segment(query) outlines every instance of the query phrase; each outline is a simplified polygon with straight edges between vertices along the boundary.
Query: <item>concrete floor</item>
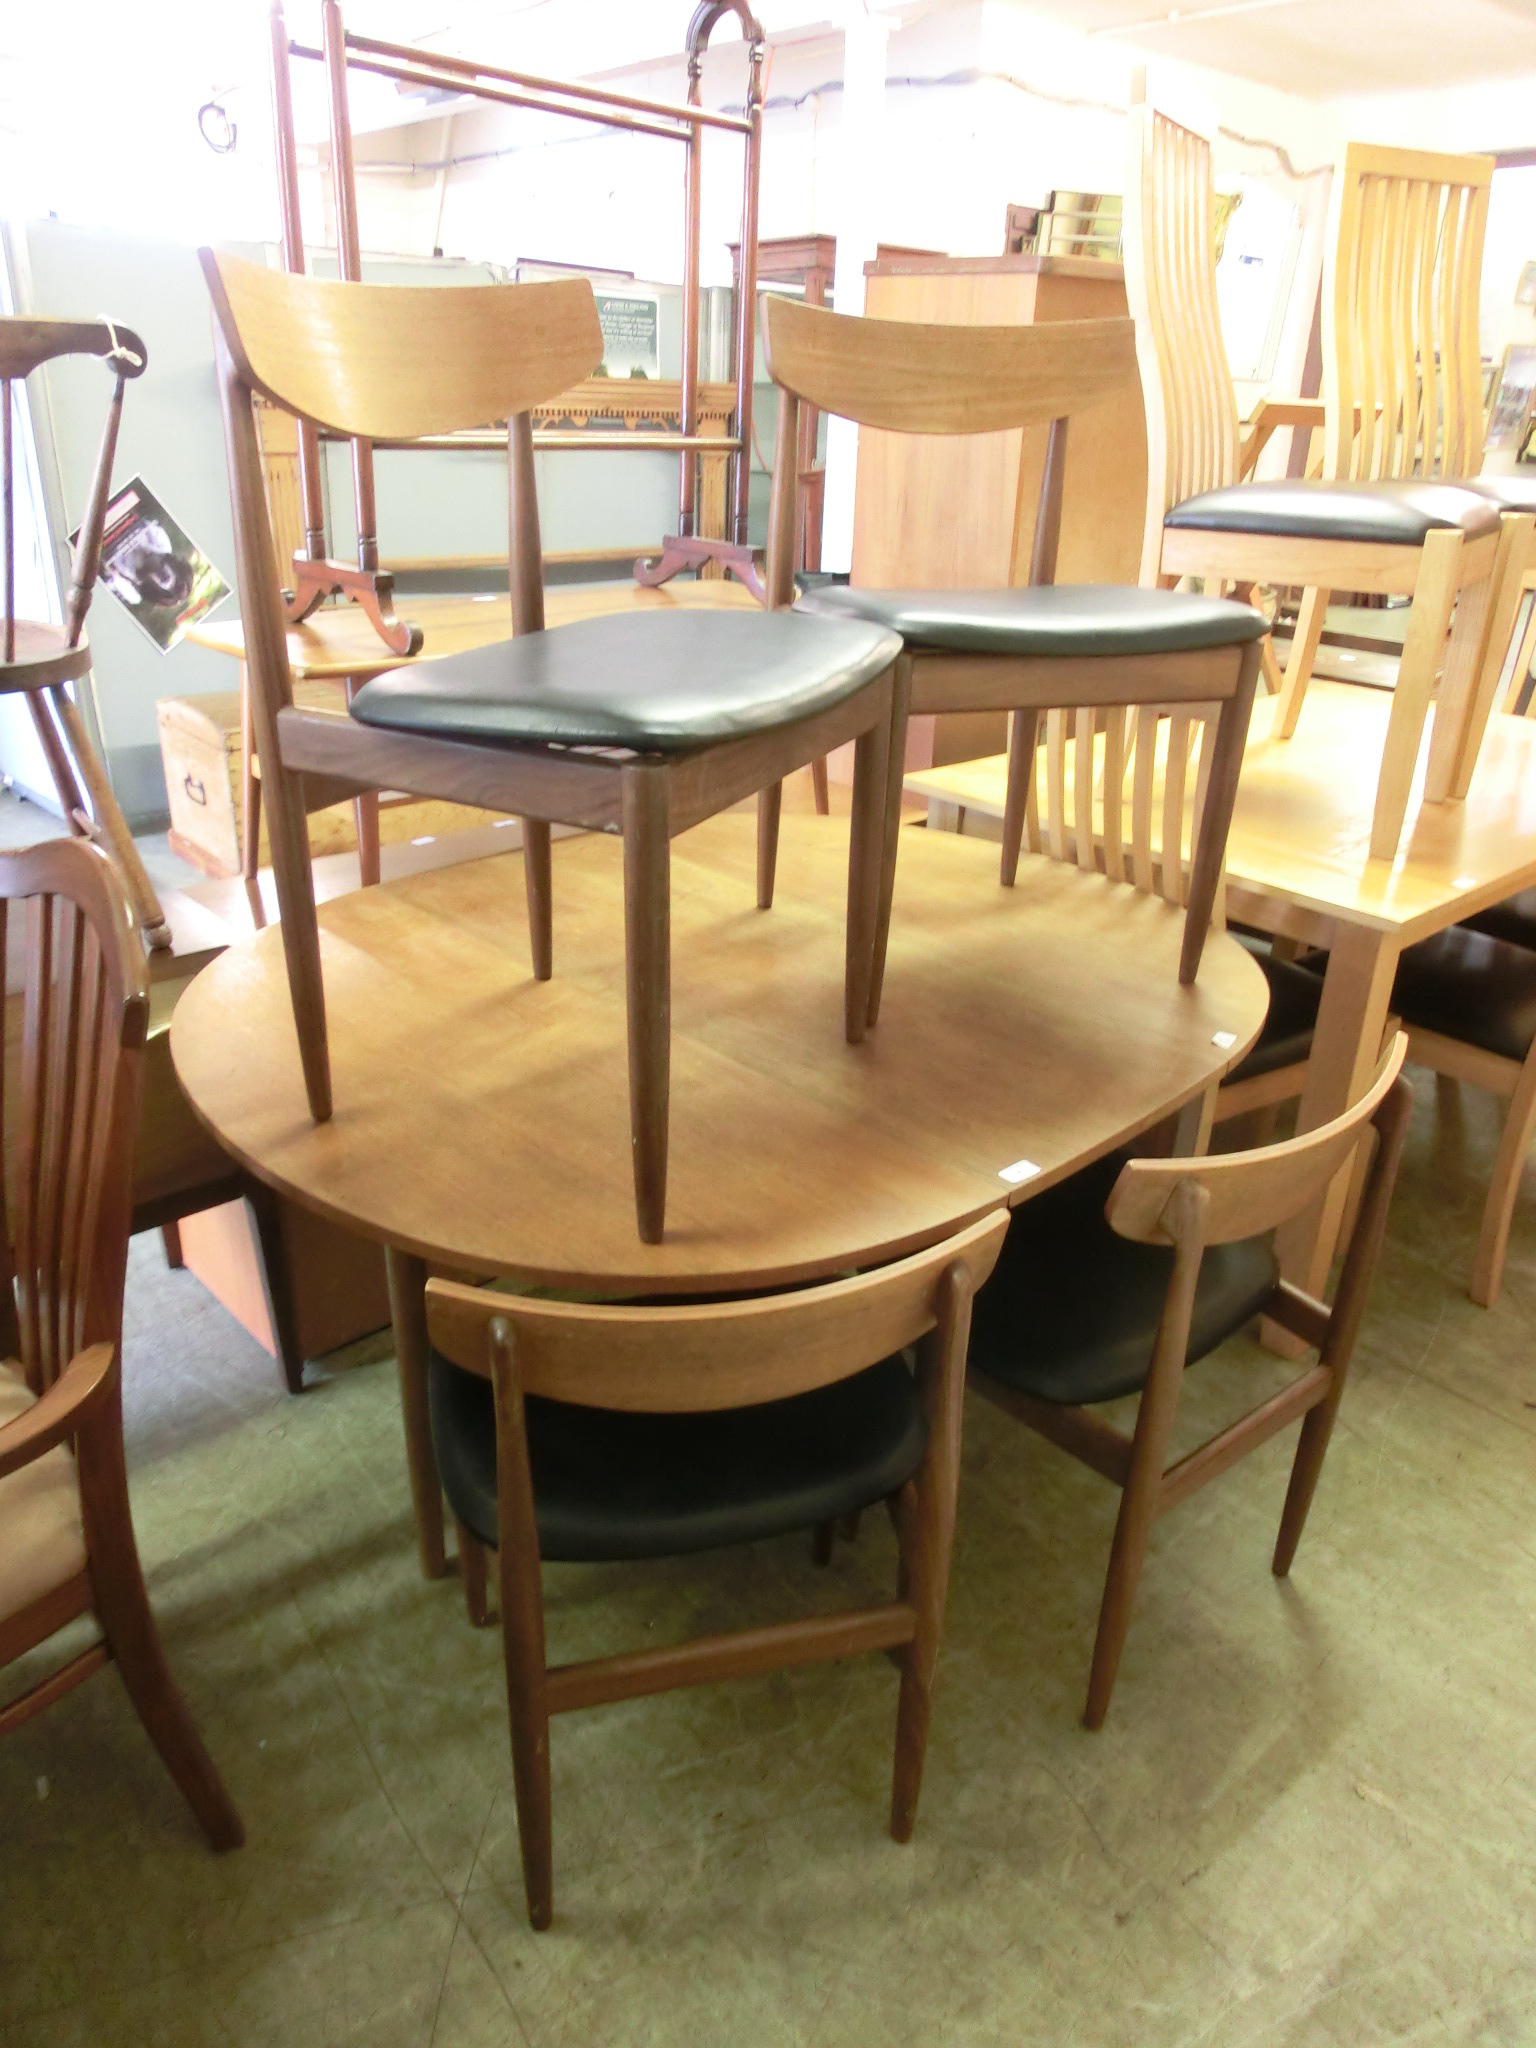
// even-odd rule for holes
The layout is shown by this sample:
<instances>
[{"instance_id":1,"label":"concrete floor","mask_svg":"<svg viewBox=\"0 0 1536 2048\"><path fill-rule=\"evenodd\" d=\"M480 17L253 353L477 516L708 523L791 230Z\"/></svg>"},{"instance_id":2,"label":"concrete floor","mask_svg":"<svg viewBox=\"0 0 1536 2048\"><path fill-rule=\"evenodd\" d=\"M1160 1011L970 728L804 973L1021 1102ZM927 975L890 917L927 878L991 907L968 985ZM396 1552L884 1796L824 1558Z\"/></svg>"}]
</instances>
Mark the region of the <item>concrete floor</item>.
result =
<instances>
[{"instance_id":1,"label":"concrete floor","mask_svg":"<svg viewBox=\"0 0 1536 2048\"><path fill-rule=\"evenodd\" d=\"M1502 1303L1484 1313L1463 1292L1497 1116L1489 1099L1416 1077L1419 1105L1378 1289L1313 1515L1289 1585L1267 1571L1291 1446L1274 1442L1158 1527L1107 1729L1091 1737L1077 1724L1116 1498L1112 1489L980 1403L971 1404L947 1639L916 1839L901 1849L885 1833L896 1680L878 1658L568 1716L554 1726L556 1925L535 1937L524 1919L497 1634L467 1627L456 1580L426 1584L415 1564L393 1372L375 1343L290 1401L271 1362L186 1275L166 1273L153 1237L134 1245L125 1351L128 1449L140 1545L171 1660L248 1826L248 1846L224 1860L208 1855L108 1670L0 1746L0 2044L262 2044L818 2043L1348 2044L1536 2041L1536 1566L1531 1507L1536 1470L1536 1186L1518 1212ZM799 1540L657 1568L556 1567L545 1575L553 1654L572 1657L875 1594L890 1584L890 1537L872 1518L822 1575ZM1244 1340L1192 1373L1184 1418L1191 1436L1280 1375Z\"/></svg>"}]
</instances>

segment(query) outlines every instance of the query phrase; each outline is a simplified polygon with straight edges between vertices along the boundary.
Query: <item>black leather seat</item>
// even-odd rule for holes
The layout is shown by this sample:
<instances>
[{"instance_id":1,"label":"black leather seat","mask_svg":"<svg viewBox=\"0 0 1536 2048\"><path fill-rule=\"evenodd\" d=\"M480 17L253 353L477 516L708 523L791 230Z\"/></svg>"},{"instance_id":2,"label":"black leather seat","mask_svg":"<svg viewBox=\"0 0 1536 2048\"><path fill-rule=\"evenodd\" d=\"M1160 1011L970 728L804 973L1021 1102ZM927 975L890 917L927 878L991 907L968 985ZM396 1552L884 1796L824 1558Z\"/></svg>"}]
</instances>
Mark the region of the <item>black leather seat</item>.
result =
<instances>
[{"instance_id":1,"label":"black leather seat","mask_svg":"<svg viewBox=\"0 0 1536 2048\"><path fill-rule=\"evenodd\" d=\"M1502 511L1517 513L1536 513L1536 477L1527 472L1515 475L1485 474L1463 480L1464 487L1494 501Z\"/></svg>"},{"instance_id":2,"label":"black leather seat","mask_svg":"<svg viewBox=\"0 0 1536 2048\"><path fill-rule=\"evenodd\" d=\"M1463 927L1536 952L1536 887L1532 887L1474 914L1462 921Z\"/></svg>"},{"instance_id":3,"label":"black leather seat","mask_svg":"<svg viewBox=\"0 0 1536 2048\"><path fill-rule=\"evenodd\" d=\"M546 1560L616 1561L679 1555L801 1530L871 1505L897 1490L918 1468L926 1445L913 1374L897 1356L838 1383L793 1398L745 1409L705 1414L650 1414L596 1410L530 1396L525 1405L541 1552ZM428 1368L433 1439L443 1486L455 1514L483 1542L494 1548L498 1535L494 1406L491 1384L433 1353Z\"/></svg>"},{"instance_id":4,"label":"black leather seat","mask_svg":"<svg viewBox=\"0 0 1536 2048\"><path fill-rule=\"evenodd\" d=\"M369 725L483 744L607 746L648 753L679 754L792 724L839 705L888 667L901 650L891 635L861 622L742 610L656 610L602 616L434 659L423 659L378 676L357 692L351 715Z\"/></svg>"},{"instance_id":5,"label":"black leather seat","mask_svg":"<svg viewBox=\"0 0 1536 2048\"><path fill-rule=\"evenodd\" d=\"M1229 1082L1248 1080L1306 1060L1310 1055L1322 990L1322 978L1309 968L1274 957L1267 942L1243 933L1233 933L1261 967L1269 987L1269 1007L1260 1037L1247 1055L1226 1077Z\"/></svg>"},{"instance_id":6,"label":"black leather seat","mask_svg":"<svg viewBox=\"0 0 1536 2048\"><path fill-rule=\"evenodd\" d=\"M1458 925L1405 950L1399 963L1391 1002L1405 1024L1429 1030L1518 1062L1524 1061L1536 1036L1536 952Z\"/></svg>"},{"instance_id":7,"label":"black leather seat","mask_svg":"<svg viewBox=\"0 0 1536 2048\"><path fill-rule=\"evenodd\" d=\"M1174 507L1165 518L1166 528L1369 544L1421 546L1430 530L1459 528L1468 539L1497 530L1500 508L1471 488L1428 480L1356 482L1285 479L1272 482L1247 482L1198 495Z\"/></svg>"},{"instance_id":8,"label":"black leather seat","mask_svg":"<svg viewBox=\"0 0 1536 2048\"><path fill-rule=\"evenodd\" d=\"M858 619L889 628L912 647L968 653L1061 658L1087 658L1161 654L1240 645L1262 637L1268 627L1260 614L1247 605L1192 594L1121 586L1050 585L979 591L880 590L833 586L806 591L796 611L843 619Z\"/></svg>"},{"instance_id":9,"label":"black leather seat","mask_svg":"<svg viewBox=\"0 0 1536 2048\"><path fill-rule=\"evenodd\" d=\"M1137 1392L1146 1380L1172 1269L1172 1249L1121 1239L1104 1220L1103 1208L1127 1155L1116 1152L1016 1209L997 1266L974 1300L969 1364L1018 1391L1055 1405L1090 1405ZM1208 1354L1262 1310L1275 1288L1279 1272L1268 1238L1208 1248L1200 1270L1187 1359L1191 1363Z\"/></svg>"}]
</instances>

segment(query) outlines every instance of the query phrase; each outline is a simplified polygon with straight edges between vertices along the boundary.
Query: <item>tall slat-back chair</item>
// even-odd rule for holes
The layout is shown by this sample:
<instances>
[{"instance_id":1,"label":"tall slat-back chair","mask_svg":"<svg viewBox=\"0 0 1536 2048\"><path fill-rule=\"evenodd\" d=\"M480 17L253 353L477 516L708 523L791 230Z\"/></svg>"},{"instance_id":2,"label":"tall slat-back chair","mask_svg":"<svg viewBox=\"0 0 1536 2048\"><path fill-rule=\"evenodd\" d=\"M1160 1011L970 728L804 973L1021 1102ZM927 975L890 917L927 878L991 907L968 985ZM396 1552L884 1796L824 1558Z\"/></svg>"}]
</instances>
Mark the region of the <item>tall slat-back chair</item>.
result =
<instances>
[{"instance_id":1,"label":"tall slat-back chair","mask_svg":"<svg viewBox=\"0 0 1536 2048\"><path fill-rule=\"evenodd\" d=\"M767 1298L703 1306L606 1306L529 1300L433 1279L427 1287L434 1431L445 1487L470 1544L496 1547L517 1808L529 1919L539 1929L553 1914L549 1718L551 1713L871 1651L893 1651L902 1673L889 1827L898 1842L910 1839L921 1781L954 1527L971 1297L991 1271L1008 1222L997 1212L940 1244L869 1274ZM540 1560L638 1560L695 1552L820 1526L884 1499L890 1504L901 1550L896 1597L879 1605L573 1664L547 1665ZM916 1378L900 1353L916 1346Z\"/></svg>"},{"instance_id":2,"label":"tall slat-back chair","mask_svg":"<svg viewBox=\"0 0 1536 2048\"><path fill-rule=\"evenodd\" d=\"M970 1362L975 1389L1123 1489L1094 1650L1084 1720L1100 1728L1109 1707L1152 1526L1156 1519L1287 1425L1304 1417L1273 1559L1276 1576L1288 1574L1324 1461L1379 1251L1412 1101L1400 1071L1407 1045L1399 1034L1366 1095L1339 1118L1287 1143L1218 1157L1112 1160L1019 1206L994 1275L973 1311ZM1263 1314L1318 1352L1317 1361L1272 1397L1172 1463L1166 1463L1186 1369ZM1269 1233L1314 1201L1374 1136L1374 1152L1332 1308L1280 1279ZM1135 1392L1141 1399L1130 1437L1093 1411Z\"/></svg>"},{"instance_id":3,"label":"tall slat-back chair","mask_svg":"<svg viewBox=\"0 0 1536 2048\"><path fill-rule=\"evenodd\" d=\"M114 1659L139 1717L215 1848L230 1848L243 1840L241 1823L168 1672L139 1568L128 1497L122 1435L120 1368L122 1306L148 998L146 955L122 886L105 853L78 841L62 840L0 858L0 948L10 905L25 902L28 956L14 1187L0 1187L0 1624L0 1667L44 1643L73 1619L94 1612L101 1638L0 1710L0 1735L23 1722Z\"/></svg>"},{"instance_id":4,"label":"tall slat-back chair","mask_svg":"<svg viewBox=\"0 0 1536 2048\"><path fill-rule=\"evenodd\" d=\"M1124 245L1128 296L1136 327L1149 426L1149 500L1142 580L1202 579L1248 588L1259 580L1307 588L1272 729L1283 738L1295 731L1331 588L1411 595L1413 606L1384 746L1369 846L1373 858L1396 854L1441 655L1445 663L1425 795L1451 798L1468 707L1479 697L1490 583L1499 547L1499 512L1482 495L1442 481L1470 458L1481 430L1467 414L1465 364L1426 367L1426 351L1462 349L1469 291L1476 370L1475 308L1490 160L1350 150L1337 180L1335 234L1323 293L1327 331L1326 455L1323 480L1238 481L1232 467L1235 418L1228 370L1216 321L1210 142L1142 101L1131 108Z\"/></svg>"},{"instance_id":5,"label":"tall slat-back chair","mask_svg":"<svg viewBox=\"0 0 1536 2048\"><path fill-rule=\"evenodd\" d=\"M89 675L92 663L84 628L98 573L102 539L126 383L142 374L147 360L143 342L131 329L113 324L0 316L0 551L3 555L3 587L0 591L0 692L24 693L70 831L106 843L127 879L143 933L153 948L169 948L171 936L154 890L69 688ZM103 357L115 377L96 465L74 553L63 626L16 617L15 450L15 386L48 364L72 356Z\"/></svg>"},{"instance_id":6,"label":"tall slat-back chair","mask_svg":"<svg viewBox=\"0 0 1536 2048\"><path fill-rule=\"evenodd\" d=\"M907 718L913 713L1000 710L1014 711L1002 880L1013 883L1039 709L1164 704L1218 706L1218 726L1200 835L1185 897L1188 907L1179 979L1193 981L1214 906L1266 624L1250 606L1170 590L1053 585L1070 418L1109 397L1132 371L1134 336L1129 320L1063 322L1027 327L960 327L849 318L776 297L766 306L766 354L781 395L769 543L769 598L775 606L793 602L796 424L802 402L886 432L948 434L996 432L1044 423L1050 428L1029 586L999 591L889 591L832 587L801 598L802 609L886 625L903 637L894 690L892 756L870 1017L877 1015L894 886ZM777 804L772 796L762 805L759 900L770 893Z\"/></svg>"},{"instance_id":7,"label":"tall slat-back chair","mask_svg":"<svg viewBox=\"0 0 1536 2048\"><path fill-rule=\"evenodd\" d=\"M446 290L336 283L260 268L205 249L201 259L216 313L216 344L233 499L245 647L289 979L310 1111L324 1121L333 1107L318 931L305 813L364 788L386 788L510 811L523 817L532 970L540 981L552 973L551 821L623 834L632 1153L640 1237L656 1243L664 1232L670 1066L670 838L847 740L856 743L856 786L850 854L845 1009L850 1042L865 1031L879 867L895 638L868 625L762 613L689 610L613 615L546 632L530 407L567 390L597 367L603 340L587 280ZM512 640L414 664L366 683L344 716L294 705L284 615L252 409L257 394L321 425L369 440L416 439L472 426L508 423Z\"/></svg>"}]
</instances>

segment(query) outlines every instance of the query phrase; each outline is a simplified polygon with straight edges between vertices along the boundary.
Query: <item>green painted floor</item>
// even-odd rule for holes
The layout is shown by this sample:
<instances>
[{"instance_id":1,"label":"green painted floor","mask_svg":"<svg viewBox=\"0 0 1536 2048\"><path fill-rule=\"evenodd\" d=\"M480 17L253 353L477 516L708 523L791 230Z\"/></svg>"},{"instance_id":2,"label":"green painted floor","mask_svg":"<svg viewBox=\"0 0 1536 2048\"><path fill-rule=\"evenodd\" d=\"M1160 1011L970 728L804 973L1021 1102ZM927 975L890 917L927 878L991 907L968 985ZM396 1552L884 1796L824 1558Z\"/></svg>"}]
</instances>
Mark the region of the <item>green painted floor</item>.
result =
<instances>
[{"instance_id":1,"label":"green painted floor","mask_svg":"<svg viewBox=\"0 0 1536 2048\"><path fill-rule=\"evenodd\" d=\"M467 1627L456 1580L426 1584L415 1566L392 1368L376 1346L296 1401L281 1394L273 1364L146 1238L130 1272L126 1378L134 1506L150 1584L172 1661L248 1825L248 1846L221 1861L206 1853L109 1670L0 1745L0 2044L259 2044L852 2043L1313 2044L1528 2042L1536 2030L1536 1186L1518 1213L1503 1301L1484 1313L1462 1292L1496 1120L1491 1101L1416 1077L1419 1106L1387 1255L1313 1516L1289 1586L1267 1571L1290 1446L1274 1442L1158 1528L1108 1727L1091 1737L1077 1725L1115 1500L1111 1489L979 1403L971 1407L949 1624L916 1841L898 1849L884 1833L896 1676L879 1658L596 1711L554 1725L556 1920L548 1935L528 1931L521 1894L497 1636ZM546 1574L553 1652L568 1657L874 1593L890 1582L889 1532L872 1519L821 1575L799 1541L659 1569L562 1567ZM1280 1370L1243 1342L1191 1375L1190 1433Z\"/></svg>"}]
</instances>

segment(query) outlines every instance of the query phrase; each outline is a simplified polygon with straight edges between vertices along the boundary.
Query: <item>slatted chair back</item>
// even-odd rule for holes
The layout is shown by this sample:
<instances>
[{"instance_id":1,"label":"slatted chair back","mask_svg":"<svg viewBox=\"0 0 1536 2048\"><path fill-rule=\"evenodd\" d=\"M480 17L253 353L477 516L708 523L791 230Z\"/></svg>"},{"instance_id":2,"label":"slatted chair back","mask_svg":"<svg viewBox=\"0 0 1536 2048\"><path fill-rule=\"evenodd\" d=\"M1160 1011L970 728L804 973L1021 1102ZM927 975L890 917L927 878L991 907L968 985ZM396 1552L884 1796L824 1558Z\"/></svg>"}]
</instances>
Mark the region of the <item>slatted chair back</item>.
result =
<instances>
[{"instance_id":1,"label":"slatted chair back","mask_svg":"<svg viewBox=\"0 0 1536 2048\"><path fill-rule=\"evenodd\" d=\"M1152 106L1142 97L1130 108L1130 140L1124 209L1123 250L1127 297L1134 323L1146 414L1148 446L1148 501L1140 579L1145 586L1157 583L1166 512L1193 495L1231 485L1238 477L1240 434L1234 390L1221 327L1216 290L1215 196L1210 141Z\"/></svg>"},{"instance_id":2,"label":"slatted chair back","mask_svg":"<svg viewBox=\"0 0 1536 2048\"><path fill-rule=\"evenodd\" d=\"M131 1208L133 1157L148 1020L148 974L143 944L118 873L104 852L84 840L61 840L0 857L0 946L11 914L25 917L25 979L19 1087L7 1092L0 1072L0 1101L12 1106L18 1125L10 1146L0 1132L0 1154L15 1158L12 1186L0 1190L0 1355L19 1359L33 1393L42 1394L86 1345L118 1341Z\"/></svg>"},{"instance_id":3,"label":"slatted chair back","mask_svg":"<svg viewBox=\"0 0 1536 2048\"><path fill-rule=\"evenodd\" d=\"M1326 418L1323 475L1340 479L1474 476L1482 467L1484 426L1479 335L1479 292L1493 160L1350 143L1336 177L1323 294L1323 351Z\"/></svg>"},{"instance_id":4,"label":"slatted chair back","mask_svg":"<svg viewBox=\"0 0 1536 2048\"><path fill-rule=\"evenodd\" d=\"M638 1412L703 1413L779 1400L833 1383L932 1335L944 1317L946 1296L962 1283L967 1297L989 1275L1007 1229L1007 1215L998 1211L937 1246L858 1277L765 1298L705 1305L621 1306L530 1299L439 1280L427 1284L427 1310L430 1341L451 1362L489 1378L498 1341L513 1359L520 1391L579 1405Z\"/></svg>"},{"instance_id":5,"label":"slatted chair back","mask_svg":"<svg viewBox=\"0 0 1536 2048\"><path fill-rule=\"evenodd\" d=\"M1135 336L1129 319L1104 319L1024 326L968 327L850 317L775 295L766 302L765 360L781 392L768 543L767 586L770 605L793 602L798 486L796 456L800 404L888 433L956 436L1001 432L1048 423L1051 435L1042 482L1031 582L1053 581L1068 419L1122 390L1135 365Z\"/></svg>"},{"instance_id":6,"label":"slatted chair back","mask_svg":"<svg viewBox=\"0 0 1536 2048\"><path fill-rule=\"evenodd\" d=\"M1220 704L1183 703L1173 706L1085 706L1014 713L1013 747L1035 754L1035 775L1027 778L1023 841L1030 851L1067 861L1183 906L1188 900L1191 849L1197 844ZM1220 930L1224 918L1219 888L1212 923Z\"/></svg>"}]
</instances>

